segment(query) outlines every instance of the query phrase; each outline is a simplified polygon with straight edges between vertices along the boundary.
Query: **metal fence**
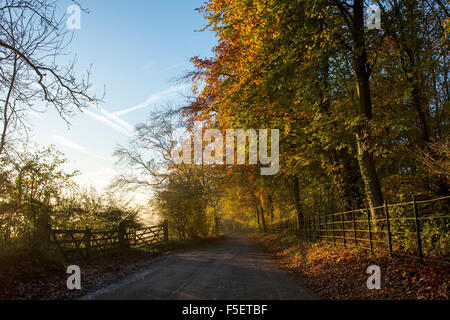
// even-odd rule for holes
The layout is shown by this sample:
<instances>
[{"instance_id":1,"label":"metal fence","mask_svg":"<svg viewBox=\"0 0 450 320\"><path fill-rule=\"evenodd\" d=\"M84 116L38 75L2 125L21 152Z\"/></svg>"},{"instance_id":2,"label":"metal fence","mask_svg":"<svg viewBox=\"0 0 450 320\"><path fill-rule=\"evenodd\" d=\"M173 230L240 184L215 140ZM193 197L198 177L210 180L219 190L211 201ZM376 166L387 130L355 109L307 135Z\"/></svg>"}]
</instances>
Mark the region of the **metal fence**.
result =
<instances>
[{"instance_id":1,"label":"metal fence","mask_svg":"<svg viewBox=\"0 0 450 320\"><path fill-rule=\"evenodd\" d=\"M450 217L449 213L450 203L450 196L427 200L417 200L414 196L411 202L392 204L385 203L382 207L356 209L350 211L304 217L300 224L298 219L290 219L270 226L269 231L274 232L283 232L295 235L300 241L309 242L324 241L331 244L362 248L372 252L387 252L391 257L400 256L418 259L422 264L425 259L450 264Z\"/></svg>"}]
</instances>

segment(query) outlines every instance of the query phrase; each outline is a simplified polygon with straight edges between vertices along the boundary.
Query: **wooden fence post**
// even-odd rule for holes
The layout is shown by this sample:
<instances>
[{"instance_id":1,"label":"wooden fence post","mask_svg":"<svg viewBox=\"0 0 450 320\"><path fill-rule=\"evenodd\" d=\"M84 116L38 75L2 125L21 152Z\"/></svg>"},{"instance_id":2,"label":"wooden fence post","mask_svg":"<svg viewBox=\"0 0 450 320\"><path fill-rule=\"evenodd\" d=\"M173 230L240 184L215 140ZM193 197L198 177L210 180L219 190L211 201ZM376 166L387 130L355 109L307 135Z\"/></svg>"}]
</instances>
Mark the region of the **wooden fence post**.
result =
<instances>
[{"instance_id":1,"label":"wooden fence post","mask_svg":"<svg viewBox=\"0 0 450 320\"><path fill-rule=\"evenodd\" d=\"M164 232L164 241L167 242L169 241L168 223L168 220L165 220L163 224Z\"/></svg>"},{"instance_id":2,"label":"wooden fence post","mask_svg":"<svg viewBox=\"0 0 450 320\"><path fill-rule=\"evenodd\" d=\"M90 259L91 255L91 243L92 233L90 228L86 228L85 231L84 237L85 249L85 255L86 259Z\"/></svg>"},{"instance_id":3,"label":"wooden fence post","mask_svg":"<svg viewBox=\"0 0 450 320\"><path fill-rule=\"evenodd\" d=\"M390 222L388 206L386 202L385 200L384 204L387 227L388 243L390 256L392 259L393 255L392 244L392 239L390 226Z\"/></svg>"},{"instance_id":4,"label":"wooden fence post","mask_svg":"<svg viewBox=\"0 0 450 320\"><path fill-rule=\"evenodd\" d=\"M423 264L423 254L422 243L420 233L421 232L420 227L418 216L418 210L415 196L413 196L413 206L415 222L416 231L417 241L418 252L419 256L419 260L420 264Z\"/></svg>"},{"instance_id":5,"label":"wooden fence post","mask_svg":"<svg viewBox=\"0 0 450 320\"><path fill-rule=\"evenodd\" d=\"M46 208L38 211L38 216L35 223L33 233L33 245L39 248L44 251L47 251L49 247L50 231L50 215L49 210Z\"/></svg>"},{"instance_id":6,"label":"wooden fence post","mask_svg":"<svg viewBox=\"0 0 450 320\"><path fill-rule=\"evenodd\" d=\"M357 238L356 223L355 213L354 209L352 209L352 213L353 227L354 238L355 246L358 246Z\"/></svg>"},{"instance_id":7,"label":"wooden fence post","mask_svg":"<svg viewBox=\"0 0 450 320\"><path fill-rule=\"evenodd\" d=\"M127 230L126 223L123 221L119 223L119 229L118 233L119 239L119 247L123 249L128 247L129 245L129 244L126 237L127 237Z\"/></svg>"},{"instance_id":8,"label":"wooden fence post","mask_svg":"<svg viewBox=\"0 0 450 320\"><path fill-rule=\"evenodd\" d=\"M366 206L367 215L368 227L369 234L370 248L370 252L373 253L373 242L372 238L371 223L371 217L369 209L367 205Z\"/></svg>"}]
</instances>

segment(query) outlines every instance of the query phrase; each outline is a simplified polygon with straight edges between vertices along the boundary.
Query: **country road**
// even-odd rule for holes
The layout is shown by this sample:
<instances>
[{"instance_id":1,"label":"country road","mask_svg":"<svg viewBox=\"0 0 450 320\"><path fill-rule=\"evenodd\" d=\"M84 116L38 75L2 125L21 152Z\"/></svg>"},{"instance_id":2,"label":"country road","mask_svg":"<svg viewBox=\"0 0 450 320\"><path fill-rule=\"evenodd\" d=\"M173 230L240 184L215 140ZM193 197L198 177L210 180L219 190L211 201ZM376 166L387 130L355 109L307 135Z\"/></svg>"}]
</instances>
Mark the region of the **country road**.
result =
<instances>
[{"instance_id":1,"label":"country road","mask_svg":"<svg viewBox=\"0 0 450 320\"><path fill-rule=\"evenodd\" d=\"M287 271L280 269L274 258L265 252L244 235L226 235L224 240L203 247L163 256L154 261L146 270L84 297L82 299L98 299L102 300L117 299L130 299L143 300L162 299L166 300L187 299L213 300L218 299L228 300L233 299L239 300L246 299L266 299L270 300L285 299L291 300L304 299L317 299L316 295L302 285L294 275Z\"/></svg>"}]
</instances>

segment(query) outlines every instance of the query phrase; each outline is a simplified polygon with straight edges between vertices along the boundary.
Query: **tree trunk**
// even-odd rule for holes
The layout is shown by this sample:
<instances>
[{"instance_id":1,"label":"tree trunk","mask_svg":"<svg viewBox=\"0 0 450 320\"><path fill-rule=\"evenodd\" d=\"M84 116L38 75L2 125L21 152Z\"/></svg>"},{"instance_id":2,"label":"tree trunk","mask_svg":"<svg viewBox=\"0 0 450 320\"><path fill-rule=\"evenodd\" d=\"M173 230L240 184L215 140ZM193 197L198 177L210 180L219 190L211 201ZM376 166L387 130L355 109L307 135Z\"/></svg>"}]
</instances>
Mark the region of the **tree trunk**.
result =
<instances>
[{"instance_id":1,"label":"tree trunk","mask_svg":"<svg viewBox=\"0 0 450 320\"><path fill-rule=\"evenodd\" d=\"M7 132L10 120L10 117L12 117L14 113L14 110L10 111L10 115L8 115L8 111L11 104L10 100L11 100L12 91L13 91L16 79L17 73L17 54L15 54L14 57L14 63L12 72L12 76L7 95L6 96L5 102L3 110L3 128L0 139L0 156L3 152L6 144L6 140ZM14 107L11 108L15 109Z\"/></svg>"},{"instance_id":2,"label":"tree trunk","mask_svg":"<svg viewBox=\"0 0 450 320\"><path fill-rule=\"evenodd\" d=\"M273 199L271 194L269 194L268 197L268 207L270 219L271 220L270 222L272 226L273 223L274 216L273 213Z\"/></svg>"},{"instance_id":3,"label":"tree trunk","mask_svg":"<svg viewBox=\"0 0 450 320\"><path fill-rule=\"evenodd\" d=\"M265 232L267 231L266 226L264 214L264 209L262 205L261 201L259 201L258 204L260 208L261 219L262 223L263 231Z\"/></svg>"},{"instance_id":4,"label":"tree trunk","mask_svg":"<svg viewBox=\"0 0 450 320\"><path fill-rule=\"evenodd\" d=\"M417 80L414 80L412 93L413 103L414 109L416 110L418 118L418 125L421 135L422 141L421 146L430 141L430 135L428 126L427 121L427 115L423 107L425 105L424 100L421 93L420 85Z\"/></svg>"},{"instance_id":5,"label":"tree trunk","mask_svg":"<svg viewBox=\"0 0 450 320\"><path fill-rule=\"evenodd\" d=\"M358 159L361 173L366 190L368 203L371 209L372 218L376 215L374 207L383 205L383 198L374 160L373 154L370 150L371 146L370 135L370 126L369 122L372 118L372 107L370 86L369 82L370 76L370 68L368 64L364 32L364 17L363 13L364 7L364 0L355 0L353 10L353 28L352 33L354 45L354 58L355 74L357 85L357 89L359 100L359 113L362 118L356 134L358 154Z\"/></svg>"},{"instance_id":6,"label":"tree trunk","mask_svg":"<svg viewBox=\"0 0 450 320\"><path fill-rule=\"evenodd\" d=\"M334 182L338 189L338 197L340 200L340 209L344 211L348 211L352 209L352 207L357 207L361 205L360 200L361 196L358 187L360 176L355 173L355 167L352 163L352 156L345 150L338 151L333 148L328 154L333 167L339 169L334 170L333 177Z\"/></svg>"},{"instance_id":7,"label":"tree trunk","mask_svg":"<svg viewBox=\"0 0 450 320\"><path fill-rule=\"evenodd\" d=\"M263 230L261 229L260 216L259 208L257 204L258 203L255 203L256 213L258 228L259 231Z\"/></svg>"},{"instance_id":8,"label":"tree trunk","mask_svg":"<svg viewBox=\"0 0 450 320\"><path fill-rule=\"evenodd\" d=\"M338 187L339 197L342 201L342 209L346 211L351 209L354 196L359 199L357 188L355 188L358 178L353 179L354 175L352 171L350 156L345 149L341 151L334 149L330 151L323 151L327 154L334 169L339 168L332 173L336 186ZM328 117L330 117L330 101L328 98L330 89L329 80L330 69L329 56L324 57L319 70L321 82L319 93L320 101L324 101L320 105L320 110ZM333 127L337 127L338 123L333 121ZM321 23L321 30L323 30L323 23Z\"/></svg>"}]
</instances>

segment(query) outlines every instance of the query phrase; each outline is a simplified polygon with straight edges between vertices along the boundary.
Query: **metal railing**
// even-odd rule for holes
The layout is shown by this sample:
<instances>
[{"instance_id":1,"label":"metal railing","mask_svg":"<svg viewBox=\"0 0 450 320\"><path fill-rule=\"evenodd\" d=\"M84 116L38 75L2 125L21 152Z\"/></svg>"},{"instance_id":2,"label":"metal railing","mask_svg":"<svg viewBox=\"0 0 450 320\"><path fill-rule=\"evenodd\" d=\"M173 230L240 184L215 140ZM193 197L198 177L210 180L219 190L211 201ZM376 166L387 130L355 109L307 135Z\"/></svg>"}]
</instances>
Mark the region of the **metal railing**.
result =
<instances>
[{"instance_id":1,"label":"metal railing","mask_svg":"<svg viewBox=\"0 0 450 320\"><path fill-rule=\"evenodd\" d=\"M283 232L295 235L300 241L309 242L324 241L331 244L362 248L372 252L387 252L391 257L400 256L418 259L422 264L426 259L446 264L450 264L450 216L449 212L450 204L450 196L433 199L418 201L415 197L409 202L391 204L385 203L380 207L358 209L337 213L306 216L300 222L296 218L283 221L270 226L269 231L274 232Z\"/></svg>"}]
</instances>

